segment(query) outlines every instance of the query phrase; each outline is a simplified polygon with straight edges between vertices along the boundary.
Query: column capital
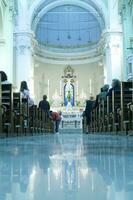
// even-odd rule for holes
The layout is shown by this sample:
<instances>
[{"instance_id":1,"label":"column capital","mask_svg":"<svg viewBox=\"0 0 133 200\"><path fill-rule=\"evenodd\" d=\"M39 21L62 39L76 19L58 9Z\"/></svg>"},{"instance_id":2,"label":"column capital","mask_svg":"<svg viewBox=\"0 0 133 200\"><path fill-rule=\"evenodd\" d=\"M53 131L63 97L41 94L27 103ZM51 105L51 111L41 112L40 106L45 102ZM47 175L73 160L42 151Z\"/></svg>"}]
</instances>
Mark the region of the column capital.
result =
<instances>
[{"instance_id":1,"label":"column capital","mask_svg":"<svg viewBox=\"0 0 133 200\"><path fill-rule=\"evenodd\" d=\"M25 54L27 50L33 52L34 46L34 33L31 31L20 31L18 32L14 32L14 44L15 44L14 46L16 47L20 54Z\"/></svg>"},{"instance_id":2,"label":"column capital","mask_svg":"<svg viewBox=\"0 0 133 200\"><path fill-rule=\"evenodd\" d=\"M114 48L119 48L120 44L121 46L122 40L122 31L118 30L107 30L103 32L102 35L100 42L100 51L102 52L106 52L107 49L108 51Z\"/></svg>"}]
</instances>

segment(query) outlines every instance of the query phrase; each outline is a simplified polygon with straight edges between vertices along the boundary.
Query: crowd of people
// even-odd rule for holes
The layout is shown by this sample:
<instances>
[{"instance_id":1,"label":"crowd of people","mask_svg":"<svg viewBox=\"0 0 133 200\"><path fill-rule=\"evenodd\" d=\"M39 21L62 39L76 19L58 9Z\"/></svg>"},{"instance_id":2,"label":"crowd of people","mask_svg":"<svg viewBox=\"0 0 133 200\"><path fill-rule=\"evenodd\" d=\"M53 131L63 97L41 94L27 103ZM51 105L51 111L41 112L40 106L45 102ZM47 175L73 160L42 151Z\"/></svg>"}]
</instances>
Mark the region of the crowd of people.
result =
<instances>
[{"instance_id":1,"label":"crowd of people","mask_svg":"<svg viewBox=\"0 0 133 200\"><path fill-rule=\"evenodd\" d=\"M107 97L106 99L107 96L112 96L112 91L120 91L120 81L117 79L113 79L112 82L111 87L109 90L109 85L107 84L104 85L101 89L100 93L96 96L96 100L94 100L94 99L91 95L90 100L87 100L86 103L86 107L84 112L84 116L86 117L87 126L89 126L91 122L91 116L92 110L96 108L102 101L106 101Z\"/></svg>"}]
</instances>

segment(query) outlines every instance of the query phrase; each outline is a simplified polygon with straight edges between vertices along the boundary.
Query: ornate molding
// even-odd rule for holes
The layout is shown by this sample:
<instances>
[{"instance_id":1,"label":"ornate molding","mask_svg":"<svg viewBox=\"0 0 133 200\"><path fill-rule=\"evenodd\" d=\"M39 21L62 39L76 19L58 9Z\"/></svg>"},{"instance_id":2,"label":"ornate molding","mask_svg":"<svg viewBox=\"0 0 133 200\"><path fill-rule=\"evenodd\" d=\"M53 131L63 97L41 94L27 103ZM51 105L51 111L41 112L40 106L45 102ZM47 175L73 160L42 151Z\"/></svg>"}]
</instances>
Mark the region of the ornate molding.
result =
<instances>
[{"instance_id":1,"label":"ornate molding","mask_svg":"<svg viewBox=\"0 0 133 200\"><path fill-rule=\"evenodd\" d=\"M32 32L16 32L18 33L14 33L14 41L15 45L14 46L16 47L20 54L25 54L27 50L33 52L34 48L34 36Z\"/></svg>"},{"instance_id":2,"label":"ornate molding","mask_svg":"<svg viewBox=\"0 0 133 200\"><path fill-rule=\"evenodd\" d=\"M5 44L5 40L0 38L0 46L4 46Z\"/></svg>"}]
</instances>

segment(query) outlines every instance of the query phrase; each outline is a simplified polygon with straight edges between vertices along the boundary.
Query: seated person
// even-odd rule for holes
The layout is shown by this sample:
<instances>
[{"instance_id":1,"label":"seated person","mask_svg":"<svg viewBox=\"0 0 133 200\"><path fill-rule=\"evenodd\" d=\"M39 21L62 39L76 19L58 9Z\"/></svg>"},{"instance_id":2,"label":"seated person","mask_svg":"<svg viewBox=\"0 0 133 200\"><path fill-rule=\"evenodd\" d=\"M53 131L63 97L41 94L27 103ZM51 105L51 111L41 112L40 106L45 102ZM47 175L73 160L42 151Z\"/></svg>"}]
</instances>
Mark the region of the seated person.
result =
<instances>
[{"instance_id":1,"label":"seated person","mask_svg":"<svg viewBox=\"0 0 133 200\"><path fill-rule=\"evenodd\" d=\"M94 100L94 98L92 97L89 98L91 99L86 101L86 106L84 114L86 117L87 121L87 125L89 125L91 122L91 112L93 108Z\"/></svg>"},{"instance_id":2,"label":"seated person","mask_svg":"<svg viewBox=\"0 0 133 200\"><path fill-rule=\"evenodd\" d=\"M111 83L112 87L113 88L109 89L109 93L108 91L107 96L112 96L112 91L120 91L120 81L117 79L113 79L112 81L112 85Z\"/></svg>"},{"instance_id":3,"label":"seated person","mask_svg":"<svg viewBox=\"0 0 133 200\"><path fill-rule=\"evenodd\" d=\"M4 71L0 71L1 84L3 85L4 84L10 84L7 79L7 76L5 72ZM8 107L7 105L2 104L1 106L2 110L2 114L3 114L7 111Z\"/></svg>"},{"instance_id":4,"label":"seated person","mask_svg":"<svg viewBox=\"0 0 133 200\"><path fill-rule=\"evenodd\" d=\"M93 104L93 108L94 110L97 106L98 108L99 100L99 96L103 91L101 87L101 91L97 96L96 94L96 99Z\"/></svg>"},{"instance_id":5,"label":"seated person","mask_svg":"<svg viewBox=\"0 0 133 200\"><path fill-rule=\"evenodd\" d=\"M50 117L49 115L50 119L52 119L55 123L55 132L58 133L59 133L59 127L61 119L61 117L60 113L56 112L50 111Z\"/></svg>"},{"instance_id":6,"label":"seated person","mask_svg":"<svg viewBox=\"0 0 133 200\"><path fill-rule=\"evenodd\" d=\"M34 105L34 101L33 100L30 96L30 93L28 88L27 83L26 81L22 81L20 86L20 90L22 98L23 99L27 99L28 101L28 103L30 107Z\"/></svg>"},{"instance_id":7,"label":"seated person","mask_svg":"<svg viewBox=\"0 0 133 200\"><path fill-rule=\"evenodd\" d=\"M7 76L5 72L4 71L0 71L1 83L4 84L10 84L7 79Z\"/></svg>"},{"instance_id":8,"label":"seated person","mask_svg":"<svg viewBox=\"0 0 133 200\"><path fill-rule=\"evenodd\" d=\"M98 103L102 103L101 102L106 100L106 97L108 93L109 87L109 86L110 85L106 84L102 87L102 90L98 97Z\"/></svg>"}]
</instances>

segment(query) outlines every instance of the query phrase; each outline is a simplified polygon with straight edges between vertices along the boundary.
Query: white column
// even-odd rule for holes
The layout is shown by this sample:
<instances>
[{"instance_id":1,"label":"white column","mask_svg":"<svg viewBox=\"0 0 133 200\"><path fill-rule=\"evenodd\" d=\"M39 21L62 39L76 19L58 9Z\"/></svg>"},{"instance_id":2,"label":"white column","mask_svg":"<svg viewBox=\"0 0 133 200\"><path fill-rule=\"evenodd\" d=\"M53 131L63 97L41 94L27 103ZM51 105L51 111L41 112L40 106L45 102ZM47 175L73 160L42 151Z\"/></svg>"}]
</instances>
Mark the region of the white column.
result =
<instances>
[{"instance_id":1,"label":"white column","mask_svg":"<svg viewBox=\"0 0 133 200\"><path fill-rule=\"evenodd\" d=\"M118 13L119 8L118 7L119 1L115 0L112 0L108 1L108 8L109 16L108 14L109 18L108 21L109 19L109 28L115 30L121 29L121 26L119 12Z\"/></svg>"},{"instance_id":2,"label":"white column","mask_svg":"<svg viewBox=\"0 0 133 200\"><path fill-rule=\"evenodd\" d=\"M132 80L133 78L133 54L130 54L127 59L128 69L127 68L128 76L128 80ZM129 65L130 67L130 72L129 69Z\"/></svg>"},{"instance_id":3,"label":"white column","mask_svg":"<svg viewBox=\"0 0 133 200\"><path fill-rule=\"evenodd\" d=\"M33 97L34 95L34 86L33 82L34 72L33 52L33 34L29 32L19 32L14 34L15 38L16 46L16 85L19 90L21 80L22 81L27 81L30 92Z\"/></svg>"},{"instance_id":4,"label":"white column","mask_svg":"<svg viewBox=\"0 0 133 200\"><path fill-rule=\"evenodd\" d=\"M106 40L105 38L104 56L104 69L105 83L111 84L112 80L112 79L116 78L121 80L122 78L122 63L123 59L122 44L122 33L114 32L108 32L106 36L105 35Z\"/></svg>"},{"instance_id":5,"label":"white column","mask_svg":"<svg viewBox=\"0 0 133 200\"><path fill-rule=\"evenodd\" d=\"M111 51L109 46L108 44L105 48L104 53L104 76L105 78L104 83L106 84L108 84L106 83L111 84L112 78L111 63Z\"/></svg>"}]
</instances>

